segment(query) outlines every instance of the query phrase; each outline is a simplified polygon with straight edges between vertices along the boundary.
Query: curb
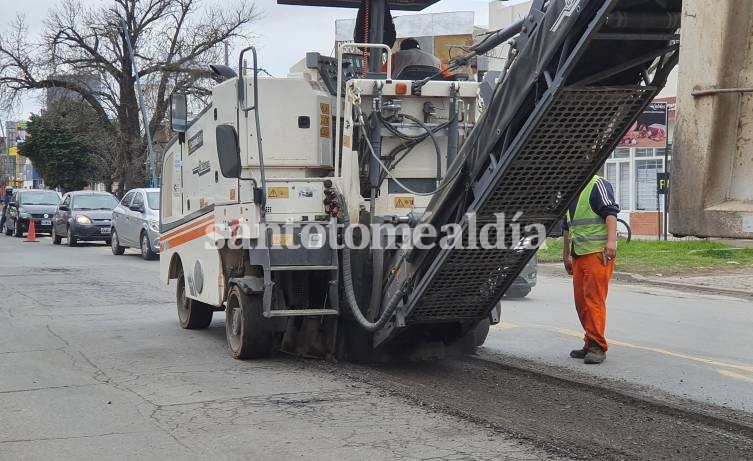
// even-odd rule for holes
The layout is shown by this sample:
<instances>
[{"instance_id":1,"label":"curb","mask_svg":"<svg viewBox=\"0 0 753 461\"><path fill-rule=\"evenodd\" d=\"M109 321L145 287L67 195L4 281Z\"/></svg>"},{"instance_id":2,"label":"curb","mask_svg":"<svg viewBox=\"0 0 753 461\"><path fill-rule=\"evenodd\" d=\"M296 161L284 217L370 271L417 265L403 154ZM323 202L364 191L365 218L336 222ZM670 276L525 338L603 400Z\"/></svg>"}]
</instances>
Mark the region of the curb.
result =
<instances>
[{"instance_id":1,"label":"curb","mask_svg":"<svg viewBox=\"0 0 753 461\"><path fill-rule=\"evenodd\" d=\"M753 291L736 289L723 287L705 286L694 284L688 284L679 282L659 280L636 274L624 272L614 272L613 281L620 283L650 285L684 291L692 290L691 291L714 294L719 294L742 298L753 298ZM539 263L538 270L542 273L546 275L563 278L567 276L559 263Z\"/></svg>"}]
</instances>

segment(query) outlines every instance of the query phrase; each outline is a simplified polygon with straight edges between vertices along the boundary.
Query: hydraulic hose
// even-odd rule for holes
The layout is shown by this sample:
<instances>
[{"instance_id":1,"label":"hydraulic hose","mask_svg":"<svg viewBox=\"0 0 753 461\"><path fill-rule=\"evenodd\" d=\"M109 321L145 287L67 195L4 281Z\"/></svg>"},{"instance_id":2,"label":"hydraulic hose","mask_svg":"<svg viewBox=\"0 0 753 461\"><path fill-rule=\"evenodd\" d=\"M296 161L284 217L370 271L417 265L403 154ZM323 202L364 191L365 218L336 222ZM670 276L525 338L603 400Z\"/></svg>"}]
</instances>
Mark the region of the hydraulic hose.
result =
<instances>
[{"instance_id":1,"label":"hydraulic hose","mask_svg":"<svg viewBox=\"0 0 753 461\"><path fill-rule=\"evenodd\" d=\"M374 332L379 330L387 323L394 313L398 306L400 301L404 295L403 289L398 290L390 299L385 309L377 321L373 322L369 321L363 314L358 304L354 290L353 283L350 250L347 245L343 245L343 282L346 300L357 323L368 332ZM344 229L347 229L350 225L350 220L348 210L348 206L343 195L339 193L340 197ZM372 289L381 289L381 287L372 287Z\"/></svg>"},{"instance_id":2,"label":"hydraulic hose","mask_svg":"<svg viewBox=\"0 0 753 461\"><path fill-rule=\"evenodd\" d=\"M406 118L412 121L423 128L427 133L433 143L435 148L436 164L436 181L441 182L442 176L441 149L437 140L432 130L423 122L417 118L407 114L401 114Z\"/></svg>"}]
</instances>

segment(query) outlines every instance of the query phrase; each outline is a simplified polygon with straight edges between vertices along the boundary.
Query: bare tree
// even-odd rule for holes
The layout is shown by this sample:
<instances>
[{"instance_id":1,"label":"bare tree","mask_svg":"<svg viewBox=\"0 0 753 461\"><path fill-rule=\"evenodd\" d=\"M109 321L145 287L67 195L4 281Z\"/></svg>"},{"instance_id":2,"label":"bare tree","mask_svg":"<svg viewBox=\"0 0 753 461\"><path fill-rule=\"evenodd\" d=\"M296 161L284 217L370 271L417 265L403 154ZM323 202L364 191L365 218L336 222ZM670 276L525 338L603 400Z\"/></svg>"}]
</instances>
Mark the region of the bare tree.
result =
<instances>
[{"instance_id":1,"label":"bare tree","mask_svg":"<svg viewBox=\"0 0 753 461\"><path fill-rule=\"evenodd\" d=\"M146 139L141 123L133 68L121 23L125 23L138 60L139 75L146 90L150 120L149 130L153 133L164 125L169 109L169 97L175 91L203 94L212 83L207 64L222 62L225 44L249 39L247 28L258 16L254 3L239 0L233 5L195 0L112 0L94 7L87 7L77 0L61 0L45 20L45 31L40 43L28 40L28 30L22 17L16 19L5 34L0 34L0 102L11 105L24 91L57 88L77 94L91 107L99 125L108 134L102 138L115 140L115 177L120 191L143 182L145 175Z\"/></svg>"}]
</instances>

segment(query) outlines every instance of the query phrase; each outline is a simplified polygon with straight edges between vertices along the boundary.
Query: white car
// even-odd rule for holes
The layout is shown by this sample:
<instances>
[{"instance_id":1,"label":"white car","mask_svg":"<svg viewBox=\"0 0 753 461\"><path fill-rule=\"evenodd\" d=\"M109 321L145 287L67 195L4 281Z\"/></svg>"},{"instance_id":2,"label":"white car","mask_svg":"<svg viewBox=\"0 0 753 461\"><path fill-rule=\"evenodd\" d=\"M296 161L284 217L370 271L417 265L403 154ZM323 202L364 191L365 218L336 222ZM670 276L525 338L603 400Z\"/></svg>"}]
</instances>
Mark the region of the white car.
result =
<instances>
[{"instance_id":1,"label":"white car","mask_svg":"<svg viewBox=\"0 0 753 461\"><path fill-rule=\"evenodd\" d=\"M113 212L111 234L111 247L114 255L122 255L126 248L140 248L143 259L148 260L157 259L159 254L159 240L160 236L159 221L160 188L140 188L128 191Z\"/></svg>"}]
</instances>

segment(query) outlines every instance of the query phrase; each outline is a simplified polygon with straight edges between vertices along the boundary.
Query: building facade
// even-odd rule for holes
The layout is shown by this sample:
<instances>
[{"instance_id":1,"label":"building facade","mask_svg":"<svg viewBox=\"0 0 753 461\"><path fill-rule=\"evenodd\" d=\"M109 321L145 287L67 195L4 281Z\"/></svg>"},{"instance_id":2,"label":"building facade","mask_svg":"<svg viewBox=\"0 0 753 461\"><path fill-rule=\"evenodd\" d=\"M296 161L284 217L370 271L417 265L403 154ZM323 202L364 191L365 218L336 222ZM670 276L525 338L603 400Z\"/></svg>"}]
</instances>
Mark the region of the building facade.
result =
<instances>
[{"instance_id":1,"label":"building facade","mask_svg":"<svg viewBox=\"0 0 753 461\"><path fill-rule=\"evenodd\" d=\"M605 163L602 174L614 186L616 197L622 210L619 217L628 222L635 235L644 236L659 236L663 231L665 196L657 194L657 174L669 172L671 168L672 146L676 116L677 69L671 75L665 88L646 111ZM531 6L531 0L512 0L504 2L493 0L489 3L490 30L502 29L527 16ZM489 61L490 70L503 70L506 63L508 48L504 45L492 51Z\"/></svg>"}]
</instances>

